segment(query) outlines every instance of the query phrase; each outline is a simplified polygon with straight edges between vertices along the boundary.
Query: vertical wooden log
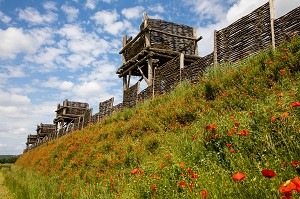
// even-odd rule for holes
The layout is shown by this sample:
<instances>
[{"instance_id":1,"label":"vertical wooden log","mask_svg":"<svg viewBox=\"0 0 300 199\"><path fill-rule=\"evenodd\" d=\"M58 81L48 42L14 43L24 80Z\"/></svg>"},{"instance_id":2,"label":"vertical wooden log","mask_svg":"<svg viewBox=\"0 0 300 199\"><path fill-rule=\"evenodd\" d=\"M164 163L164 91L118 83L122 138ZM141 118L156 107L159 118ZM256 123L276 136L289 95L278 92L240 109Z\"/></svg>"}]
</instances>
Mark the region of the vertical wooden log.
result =
<instances>
[{"instance_id":1,"label":"vertical wooden log","mask_svg":"<svg viewBox=\"0 0 300 199\"><path fill-rule=\"evenodd\" d=\"M153 83L153 60L151 56L148 60L148 78L147 76L148 81L147 82L148 86L151 86Z\"/></svg>"},{"instance_id":2,"label":"vertical wooden log","mask_svg":"<svg viewBox=\"0 0 300 199\"><path fill-rule=\"evenodd\" d=\"M215 29L214 34L214 67L216 67L218 62L217 55L217 32Z\"/></svg>"},{"instance_id":3,"label":"vertical wooden log","mask_svg":"<svg viewBox=\"0 0 300 199\"><path fill-rule=\"evenodd\" d=\"M153 77L152 91L152 98L154 98L155 94L155 85L156 71L157 67L155 67L154 70L154 75L153 73L154 79Z\"/></svg>"},{"instance_id":4,"label":"vertical wooden log","mask_svg":"<svg viewBox=\"0 0 300 199\"><path fill-rule=\"evenodd\" d=\"M147 30L145 32L145 44L146 46L144 47L150 47L151 43L150 45L150 32L151 31ZM148 17L146 11L144 14L143 12L144 27L145 29L148 25Z\"/></svg>"},{"instance_id":5,"label":"vertical wooden log","mask_svg":"<svg viewBox=\"0 0 300 199\"><path fill-rule=\"evenodd\" d=\"M123 46L124 48L127 42L127 37L125 34L123 37ZM122 60L123 64L126 63L126 59L125 54L126 51L124 51L122 56Z\"/></svg>"},{"instance_id":6,"label":"vertical wooden log","mask_svg":"<svg viewBox=\"0 0 300 199\"><path fill-rule=\"evenodd\" d=\"M130 69L128 77L127 88L131 87L130 86L130 82L131 76L132 71Z\"/></svg>"},{"instance_id":7,"label":"vertical wooden log","mask_svg":"<svg viewBox=\"0 0 300 199\"><path fill-rule=\"evenodd\" d=\"M198 55L198 48L197 41L194 41L195 46L194 47L194 55ZM193 36L196 40L197 39L197 35L196 28L193 28Z\"/></svg>"},{"instance_id":8,"label":"vertical wooden log","mask_svg":"<svg viewBox=\"0 0 300 199\"><path fill-rule=\"evenodd\" d=\"M272 49L275 50L275 29L274 25L275 17L275 0L269 0L270 12L271 28L272 45Z\"/></svg>"},{"instance_id":9,"label":"vertical wooden log","mask_svg":"<svg viewBox=\"0 0 300 199\"><path fill-rule=\"evenodd\" d=\"M123 91L127 90L128 89L127 84L127 75L124 75L123 78Z\"/></svg>"},{"instance_id":10,"label":"vertical wooden log","mask_svg":"<svg viewBox=\"0 0 300 199\"><path fill-rule=\"evenodd\" d=\"M182 52L180 55L180 83L182 80L182 71L184 68L184 55Z\"/></svg>"}]
</instances>

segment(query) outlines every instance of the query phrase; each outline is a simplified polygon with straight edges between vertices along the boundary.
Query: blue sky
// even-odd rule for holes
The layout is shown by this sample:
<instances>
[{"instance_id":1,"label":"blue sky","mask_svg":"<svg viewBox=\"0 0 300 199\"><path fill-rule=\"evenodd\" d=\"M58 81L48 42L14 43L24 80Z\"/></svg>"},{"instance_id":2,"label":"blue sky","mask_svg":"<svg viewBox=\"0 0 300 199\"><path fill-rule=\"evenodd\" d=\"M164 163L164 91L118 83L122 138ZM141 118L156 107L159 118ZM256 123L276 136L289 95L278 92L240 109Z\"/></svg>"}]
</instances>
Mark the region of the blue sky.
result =
<instances>
[{"instance_id":1,"label":"blue sky","mask_svg":"<svg viewBox=\"0 0 300 199\"><path fill-rule=\"evenodd\" d=\"M139 0L135 1L115 0L68 0L64 1L18 0L0 0L0 154L21 154L25 146L27 135L36 133L36 125L42 123L52 123L55 116L56 105L65 99L86 102L94 109L93 113L97 113L99 102L115 97L116 104L122 101L122 80L117 77L116 70L122 65L122 58L118 53L122 47L122 35L135 36L138 32L139 26L142 21L142 13L147 12L149 17L156 18L196 27L198 36L202 35L204 39L199 42L199 55L204 56L213 51L213 31L223 28L267 2L267 0L188 0ZM300 0L276 0L276 12L278 17L300 5Z\"/></svg>"}]
</instances>

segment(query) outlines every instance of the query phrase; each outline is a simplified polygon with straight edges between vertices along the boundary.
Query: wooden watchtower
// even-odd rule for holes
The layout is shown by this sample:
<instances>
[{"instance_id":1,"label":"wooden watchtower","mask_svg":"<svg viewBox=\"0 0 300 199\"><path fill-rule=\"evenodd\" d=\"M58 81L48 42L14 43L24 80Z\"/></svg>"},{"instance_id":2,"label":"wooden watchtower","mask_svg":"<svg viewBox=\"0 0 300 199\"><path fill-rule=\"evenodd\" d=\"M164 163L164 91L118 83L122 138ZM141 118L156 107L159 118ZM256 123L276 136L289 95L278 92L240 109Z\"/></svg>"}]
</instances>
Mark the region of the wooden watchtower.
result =
<instances>
[{"instance_id":1,"label":"wooden watchtower","mask_svg":"<svg viewBox=\"0 0 300 199\"><path fill-rule=\"evenodd\" d=\"M37 144L38 136L37 135L33 135L29 134L27 138L26 146L27 150L29 147L34 145Z\"/></svg>"},{"instance_id":2,"label":"wooden watchtower","mask_svg":"<svg viewBox=\"0 0 300 199\"><path fill-rule=\"evenodd\" d=\"M56 137L56 125L54 124L42 124L42 122L39 126L38 124L37 127L36 131L38 136L38 140L41 141L44 139L52 139Z\"/></svg>"},{"instance_id":3,"label":"wooden watchtower","mask_svg":"<svg viewBox=\"0 0 300 199\"><path fill-rule=\"evenodd\" d=\"M143 15L143 21L140 27L140 31L135 38L131 38L127 39L127 35L123 36L123 49L118 53L123 55L123 64L117 71L118 76L123 78L123 87L124 91L129 88L131 76L139 76L146 81L147 85L151 86L153 83L154 68L162 65L182 53L185 55L184 64L188 64L193 62L199 58L198 55L197 43L202 37L197 38L196 32L195 28L189 26L177 24L157 19L150 19L145 12Z\"/></svg>"},{"instance_id":4,"label":"wooden watchtower","mask_svg":"<svg viewBox=\"0 0 300 199\"><path fill-rule=\"evenodd\" d=\"M56 117L54 120L54 123L56 127L56 132L58 132L60 134L68 130L67 128L72 122L74 125L75 120L81 116L87 111L89 110L89 105L88 103L78 102L68 101L66 98L61 106L61 104L57 104Z\"/></svg>"}]
</instances>

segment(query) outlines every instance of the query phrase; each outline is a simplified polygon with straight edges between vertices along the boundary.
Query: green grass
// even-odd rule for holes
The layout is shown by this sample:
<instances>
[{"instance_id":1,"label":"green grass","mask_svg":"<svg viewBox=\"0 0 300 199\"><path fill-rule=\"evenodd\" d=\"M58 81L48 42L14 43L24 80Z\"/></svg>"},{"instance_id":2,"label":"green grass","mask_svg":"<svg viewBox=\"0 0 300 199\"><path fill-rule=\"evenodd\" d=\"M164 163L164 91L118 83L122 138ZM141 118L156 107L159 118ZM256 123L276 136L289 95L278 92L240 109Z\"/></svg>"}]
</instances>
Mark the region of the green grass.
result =
<instances>
[{"instance_id":1,"label":"green grass","mask_svg":"<svg viewBox=\"0 0 300 199\"><path fill-rule=\"evenodd\" d=\"M300 160L300 124L300 107L293 107L292 103L300 100L300 39L296 36L291 43L284 43L274 51L270 50L247 58L236 64L223 64L215 68L209 68L199 84L194 85L184 82L169 94L159 96L135 107L115 114L99 123L91 125L81 130L47 143L22 155L11 172L6 172L7 184L18 195L18 190L23 190L20 198L188 198L203 198L204 189L208 194L208 198L279 198L284 195L278 191L281 184L300 175L299 165L294 164ZM276 176L272 178L266 178L261 173L263 169L275 170ZM238 172L243 172L246 176L242 181L236 181L231 176ZM294 192L294 197L299 197L300 193Z\"/></svg>"}]
</instances>

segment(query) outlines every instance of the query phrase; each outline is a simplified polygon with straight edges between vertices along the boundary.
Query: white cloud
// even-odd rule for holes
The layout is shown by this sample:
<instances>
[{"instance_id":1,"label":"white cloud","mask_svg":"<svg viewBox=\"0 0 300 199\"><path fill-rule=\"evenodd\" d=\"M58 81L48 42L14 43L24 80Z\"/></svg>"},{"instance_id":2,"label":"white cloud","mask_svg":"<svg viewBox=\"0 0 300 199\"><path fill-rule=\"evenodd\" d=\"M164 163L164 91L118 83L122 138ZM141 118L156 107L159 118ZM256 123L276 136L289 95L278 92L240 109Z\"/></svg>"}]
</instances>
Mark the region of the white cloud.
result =
<instances>
[{"instance_id":1,"label":"white cloud","mask_svg":"<svg viewBox=\"0 0 300 199\"><path fill-rule=\"evenodd\" d=\"M71 90L73 88L74 84L70 81L65 81L61 80L57 77L49 77L47 81L43 82L39 82L40 85L44 87L51 88L57 88L61 90Z\"/></svg>"},{"instance_id":2,"label":"white cloud","mask_svg":"<svg viewBox=\"0 0 300 199\"><path fill-rule=\"evenodd\" d=\"M1 144L0 142L0 148L3 148L7 146L7 144Z\"/></svg>"},{"instance_id":3,"label":"white cloud","mask_svg":"<svg viewBox=\"0 0 300 199\"><path fill-rule=\"evenodd\" d=\"M137 7L127 8L124 9L120 12L128 19L136 19L142 16L143 10L144 12L144 7L140 6L135 6Z\"/></svg>"},{"instance_id":4,"label":"white cloud","mask_svg":"<svg viewBox=\"0 0 300 199\"><path fill-rule=\"evenodd\" d=\"M164 7L162 5L158 4L154 5L156 6L149 6L148 9L149 10L153 12L160 13L164 13L165 11Z\"/></svg>"},{"instance_id":5,"label":"white cloud","mask_svg":"<svg viewBox=\"0 0 300 199\"><path fill-rule=\"evenodd\" d=\"M47 10L51 10L55 11L58 10L56 6L56 3L52 1L47 1L43 3L43 7Z\"/></svg>"},{"instance_id":6,"label":"white cloud","mask_svg":"<svg viewBox=\"0 0 300 199\"><path fill-rule=\"evenodd\" d=\"M4 106L8 106L8 107L12 105L26 105L30 103L30 100L28 96L18 94L14 93L11 93L3 91L0 90L0 106L3 106L4 109Z\"/></svg>"},{"instance_id":7,"label":"white cloud","mask_svg":"<svg viewBox=\"0 0 300 199\"><path fill-rule=\"evenodd\" d=\"M43 15L36 9L32 7L28 7L23 10L19 9L19 19L24 20L30 23L35 24L50 24L56 21L57 19L57 14L49 11L45 14Z\"/></svg>"},{"instance_id":8,"label":"white cloud","mask_svg":"<svg viewBox=\"0 0 300 199\"><path fill-rule=\"evenodd\" d=\"M65 5L64 4L61 8L66 15L67 16L67 20L70 22L72 22L77 19L79 13L79 9L76 8L71 6Z\"/></svg>"},{"instance_id":9,"label":"white cloud","mask_svg":"<svg viewBox=\"0 0 300 199\"><path fill-rule=\"evenodd\" d=\"M7 24L11 21L11 17L8 16L4 14L4 13L0 11L0 19L2 22Z\"/></svg>"},{"instance_id":10,"label":"white cloud","mask_svg":"<svg viewBox=\"0 0 300 199\"><path fill-rule=\"evenodd\" d=\"M33 53L42 45L51 42L51 29L46 28L44 29L33 29L29 31L25 31L21 28L8 27L10 28L3 30L0 29L0 44L1 42L0 49L0 58L5 59L11 59L15 58L18 53Z\"/></svg>"},{"instance_id":11,"label":"white cloud","mask_svg":"<svg viewBox=\"0 0 300 199\"><path fill-rule=\"evenodd\" d=\"M109 33L114 35L119 34L126 29L132 28L131 27L131 23L125 20L123 21L117 21L119 17L118 12L117 14L116 10L111 11L103 10L104 11L99 11L93 16L90 18L93 20L99 25L103 28L103 30Z\"/></svg>"},{"instance_id":12,"label":"white cloud","mask_svg":"<svg viewBox=\"0 0 300 199\"><path fill-rule=\"evenodd\" d=\"M96 5L98 2L98 0L87 0L85 6L86 8L94 10L96 6Z\"/></svg>"}]
</instances>

